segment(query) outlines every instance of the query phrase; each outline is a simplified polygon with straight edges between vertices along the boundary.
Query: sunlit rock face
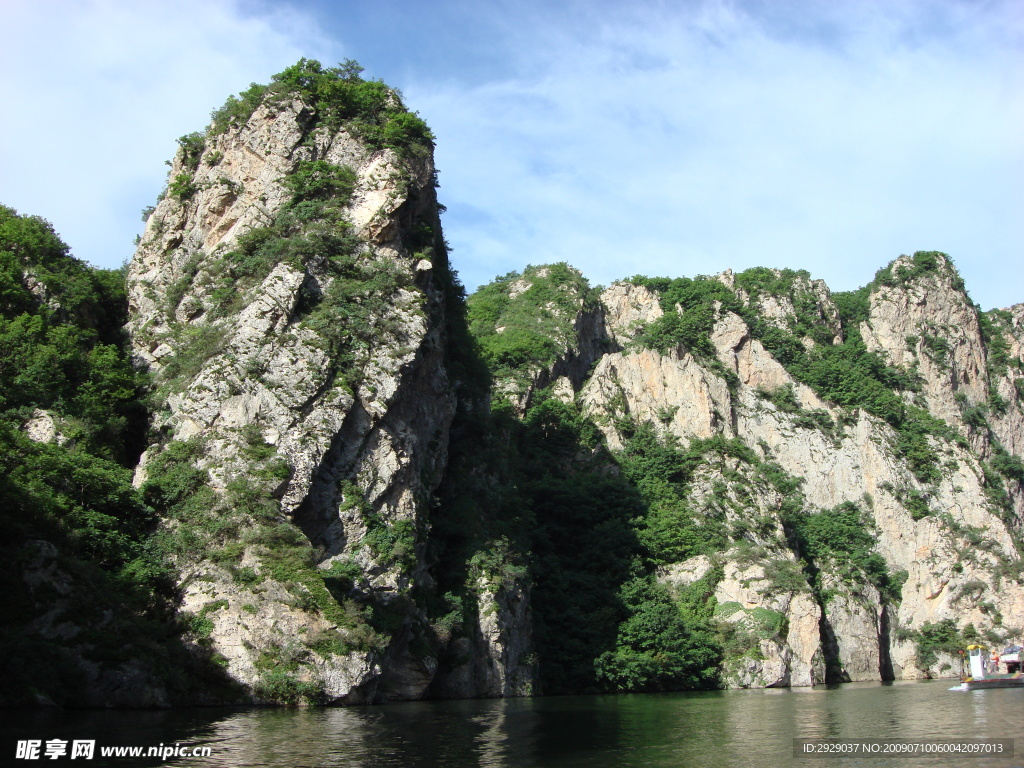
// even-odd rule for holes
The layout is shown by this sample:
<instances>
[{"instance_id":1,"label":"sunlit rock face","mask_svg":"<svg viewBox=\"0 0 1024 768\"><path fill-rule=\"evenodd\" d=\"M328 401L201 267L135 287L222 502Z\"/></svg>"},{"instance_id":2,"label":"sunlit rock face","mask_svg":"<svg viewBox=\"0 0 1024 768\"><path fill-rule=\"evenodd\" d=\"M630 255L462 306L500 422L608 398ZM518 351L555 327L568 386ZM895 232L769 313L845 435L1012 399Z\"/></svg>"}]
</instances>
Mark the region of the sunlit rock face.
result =
<instances>
[{"instance_id":1,"label":"sunlit rock face","mask_svg":"<svg viewBox=\"0 0 1024 768\"><path fill-rule=\"evenodd\" d=\"M169 193L155 206L129 270L130 327L136 363L152 372L155 407L151 444L136 473L136 484L166 480L169 459L204 475L208 509L165 515L168 532L193 542L175 557L182 594L181 614L202 621L198 644L257 700L357 703L421 698L434 680L447 638L435 632L421 599L433 589L426 557L430 499L444 472L456 394L446 366L447 262L440 231L432 154L423 143L411 150L373 144L347 122L322 119L322 108L298 96L264 100L247 118L180 150L171 165ZM466 642L471 663L488 669L457 688L465 696L518 694L528 687L529 624L514 595L484 585L481 590L499 605Z\"/></svg>"},{"instance_id":2,"label":"sunlit rock face","mask_svg":"<svg viewBox=\"0 0 1024 768\"><path fill-rule=\"evenodd\" d=\"M499 280L464 306L441 237L430 143L395 140L397 122L372 133L362 121L328 119L325 107L300 94L264 99L249 113L198 138L185 137L129 270L130 330L135 361L152 374L150 441L135 478L156 501L178 575L180 611L197 654L213 658L254 701L372 702L429 697L508 696L536 694L546 661L535 645L534 577L541 571L530 515L499 520L516 489L515 429L572 412L590 435L559 461L565 474L580 466L619 477L638 430L646 429L671 450L701 449L674 484L698 539L670 556L653 552L642 515L633 521L638 568L681 606L701 586L702 614L720 652L717 681L729 687L806 686L826 682L925 677L950 673L953 643L971 637L995 644L1016 638L1024 622L1021 568L1024 308L980 314L946 256L926 253L893 261L862 294L836 294L804 273L764 269L697 279L691 286L637 277L598 291L568 264L533 267ZM59 433L41 412L30 423L33 440L59 440ZM399 110L398 96L389 94L380 109ZM196 493L175 496L188 479ZM537 439L566 439L555 429Z\"/></svg>"},{"instance_id":3,"label":"sunlit rock face","mask_svg":"<svg viewBox=\"0 0 1024 768\"><path fill-rule=\"evenodd\" d=\"M611 451L623 451L636 424L650 424L662 436L682 446L715 436L736 439L797 482L802 515L855 506L895 589L883 594L875 583L839 558L810 563L776 490L754 480L748 467L719 468L717 478L693 477L688 498L698 517L716 509L706 489L716 481L730 499L729 520L757 521L762 534L746 533L721 550L659 569L659 579L679 591L717 568L718 625L736 625L753 638L745 650L725 660L721 680L731 687L809 685L820 682L894 679L956 674L956 659L948 648L921 656L934 627L948 626L993 645L1015 640L1024 626L1024 589L1021 584L1020 532L1024 510L1018 466L1022 443L1022 306L983 315L970 301L953 266L943 254L918 255L895 260L866 292L864 318L854 325L870 358L905 377L896 394L914 418L934 420L918 449L910 449L899 421L883 419L864 408L841 407L796 376L766 348L767 329L816 328L799 342L812 355L816 347L841 344L845 338L839 308L824 283L796 276L781 295L749 291L731 271L715 278L734 292L739 305L716 304L708 336L715 356L697 354L686 345L656 349L647 331L673 307L664 305L656 291L637 281L614 284L602 293L604 346L586 380L574 390L575 403L595 421ZM808 580L805 591L773 586L764 569L789 560ZM928 467L920 464L914 450L929 452ZM520 403L530 403L531 391L519 391Z\"/></svg>"}]
</instances>

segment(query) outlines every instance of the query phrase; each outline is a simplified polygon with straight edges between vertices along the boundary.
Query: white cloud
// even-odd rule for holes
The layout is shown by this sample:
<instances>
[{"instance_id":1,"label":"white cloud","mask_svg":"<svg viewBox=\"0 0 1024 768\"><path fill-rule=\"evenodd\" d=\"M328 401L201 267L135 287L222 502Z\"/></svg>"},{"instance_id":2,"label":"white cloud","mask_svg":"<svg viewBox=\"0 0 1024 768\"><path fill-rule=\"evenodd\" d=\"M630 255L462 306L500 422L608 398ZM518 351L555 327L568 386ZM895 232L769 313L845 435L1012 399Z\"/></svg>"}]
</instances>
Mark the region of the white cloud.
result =
<instances>
[{"instance_id":1,"label":"white cloud","mask_svg":"<svg viewBox=\"0 0 1024 768\"><path fill-rule=\"evenodd\" d=\"M686 3L577 0L471 3L466 0L322 3L305 0L257 4L254 0L183 0L173 3L124 0L5 0L0 87L0 202L50 218L78 256L112 266L130 255L140 207L152 202L163 183L162 162L173 154L175 137L199 129L224 98L306 56L332 62L354 55L404 90L409 105L423 113L437 135L447 238L455 245L453 261L470 287L527 264L567 260L599 283L635 273L689 275L761 265L807 268L839 290L863 284L889 258L918 249L944 249L956 259L974 296L985 306L1023 300L1015 276L1024 272L1023 190L1024 164L1024 16L1013 3L942 0L823 3L816 0L694 0Z\"/></svg>"},{"instance_id":2,"label":"white cloud","mask_svg":"<svg viewBox=\"0 0 1024 768\"><path fill-rule=\"evenodd\" d=\"M999 272L1021 273L1023 240L1020 222L1024 93L1019 86L1020 26L997 5L980 14L967 5L933 2L888 11L880 5L805 6L800 26L742 9L739 5L703 3L683 12L652 6L619 15L605 7L601 24L534 29L524 75L469 88L424 86L405 91L438 133L443 200L449 205L446 233L455 247L454 260L470 286L523 264L567 260L601 283L632 273L690 275L763 264L808 269L841 290L865 283L877 268L901 252L936 248L954 255L976 297L995 304L1022 300L1018 287L989 279Z\"/></svg>"},{"instance_id":3,"label":"white cloud","mask_svg":"<svg viewBox=\"0 0 1024 768\"><path fill-rule=\"evenodd\" d=\"M15 0L4 4L4 44L0 49L0 98L6 115L0 127L0 203L50 219L77 256L104 266L115 266L132 255L132 238L142 227L138 210L155 199L163 183L163 161L174 155L176 137L205 127L212 109L253 81L263 81L304 55L310 57L331 49L307 17L284 6L267 7L228 0L178 0L174 3L125 0Z\"/></svg>"}]
</instances>

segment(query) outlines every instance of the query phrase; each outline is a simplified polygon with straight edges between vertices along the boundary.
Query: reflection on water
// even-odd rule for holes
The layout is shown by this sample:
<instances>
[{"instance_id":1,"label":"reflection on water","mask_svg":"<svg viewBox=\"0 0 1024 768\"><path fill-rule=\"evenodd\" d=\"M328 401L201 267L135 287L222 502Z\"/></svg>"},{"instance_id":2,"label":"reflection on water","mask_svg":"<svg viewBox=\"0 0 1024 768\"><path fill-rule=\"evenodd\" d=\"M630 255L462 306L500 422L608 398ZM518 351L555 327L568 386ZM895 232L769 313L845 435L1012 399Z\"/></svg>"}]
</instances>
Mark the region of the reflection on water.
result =
<instances>
[{"instance_id":1,"label":"reflection on water","mask_svg":"<svg viewBox=\"0 0 1024 768\"><path fill-rule=\"evenodd\" d=\"M966 765L982 768L1024 765L1024 690L950 692L948 680L771 690L445 702L422 702L373 707L295 710L212 710L9 713L4 726L4 750L13 758L16 739L96 739L99 745L209 744L212 758L159 760L97 759L83 765L139 766L342 766L346 768L483 766L495 768L661 766L755 767L760 766L856 767ZM960 760L936 758L793 758L793 738L1016 738L1021 757ZM78 765L64 759L45 763Z\"/></svg>"}]
</instances>

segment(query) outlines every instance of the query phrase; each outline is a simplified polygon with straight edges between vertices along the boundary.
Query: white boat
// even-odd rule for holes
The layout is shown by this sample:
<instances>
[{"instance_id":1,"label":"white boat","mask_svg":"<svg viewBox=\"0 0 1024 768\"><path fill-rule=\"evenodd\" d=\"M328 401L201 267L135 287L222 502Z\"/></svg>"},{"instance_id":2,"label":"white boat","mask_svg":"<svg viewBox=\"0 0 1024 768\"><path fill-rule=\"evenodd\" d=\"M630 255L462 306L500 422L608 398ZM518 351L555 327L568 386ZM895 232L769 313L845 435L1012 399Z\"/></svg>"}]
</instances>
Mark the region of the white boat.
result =
<instances>
[{"instance_id":1,"label":"white boat","mask_svg":"<svg viewBox=\"0 0 1024 768\"><path fill-rule=\"evenodd\" d=\"M1011 688L1024 687L1024 677L1020 670L1020 654L1023 649L1019 646L1009 646L1003 655L990 654L987 648L979 645L969 645L967 649L968 675L962 675L962 684L950 688L951 691L965 691L998 688ZM998 669L999 662L1007 665L1008 674L999 674Z\"/></svg>"},{"instance_id":2,"label":"white boat","mask_svg":"<svg viewBox=\"0 0 1024 768\"><path fill-rule=\"evenodd\" d=\"M1011 674L1021 671L1021 654L1024 650L1020 645L1014 644L1007 647L1001 655L997 659L997 663L1002 663L1006 665L1006 672Z\"/></svg>"}]
</instances>

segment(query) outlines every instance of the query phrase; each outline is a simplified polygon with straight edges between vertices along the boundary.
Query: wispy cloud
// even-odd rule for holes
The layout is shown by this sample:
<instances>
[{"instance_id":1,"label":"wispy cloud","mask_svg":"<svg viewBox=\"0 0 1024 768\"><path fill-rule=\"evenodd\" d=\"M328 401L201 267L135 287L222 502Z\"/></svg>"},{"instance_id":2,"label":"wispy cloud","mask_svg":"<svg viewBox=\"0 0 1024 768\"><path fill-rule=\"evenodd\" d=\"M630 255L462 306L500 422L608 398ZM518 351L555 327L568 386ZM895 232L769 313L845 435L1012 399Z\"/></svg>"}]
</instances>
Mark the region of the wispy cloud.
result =
<instances>
[{"instance_id":1,"label":"wispy cloud","mask_svg":"<svg viewBox=\"0 0 1024 768\"><path fill-rule=\"evenodd\" d=\"M455 264L470 287L528 263L569 260L598 283L635 273L685 275L764 265L805 268L841 290L865 283L877 267L902 252L935 248L954 256L976 299L986 306L1024 300L1015 276L1024 272L1024 140L1024 12L1017 1L923 0L824 3L817 0L639 0L629 5L613 0L435 0L258 1L6 0L0 86L6 119L0 123L0 202L51 218L80 257L111 266L130 255L140 207L152 202L163 183L162 162L174 152L174 137L201 128L224 98L306 56L333 62L351 56L403 91L410 106L423 114L437 134L446 230Z\"/></svg>"},{"instance_id":2,"label":"wispy cloud","mask_svg":"<svg viewBox=\"0 0 1024 768\"><path fill-rule=\"evenodd\" d=\"M474 284L529 262L568 260L602 283L631 273L695 274L762 264L808 269L842 289L862 284L889 258L913 249L946 249L958 260L976 294L995 303L1023 299L989 283L994 272L1020 271L1024 239L1020 222L1024 116L1020 78L1020 20L1006 7L926 2L892 8L881 4L786 4L787 15L770 15L778 5L692 4L687 11L652 4L620 13L608 6L578 24L528 25L517 32L523 42L520 75L480 85L406 88L438 134L448 236L467 283Z\"/></svg>"},{"instance_id":3,"label":"wispy cloud","mask_svg":"<svg viewBox=\"0 0 1024 768\"><path fill-rule=\"evenodd\" d=\"M80 258L111 267L131 256L133 236L142 229L138 210L154 200L163 183L162 162L174 154L174 137L204 128L212 108L253 81L262 82L303 55L314 55L333 46L317 32L309 17L283 6L258 7L231 0L181 0L171 3L124 0L7 0L3 13L4 40L0 50L0 99L6 115L0 126L0 202L50 219Z\"/></svg>"}]
</instances>

